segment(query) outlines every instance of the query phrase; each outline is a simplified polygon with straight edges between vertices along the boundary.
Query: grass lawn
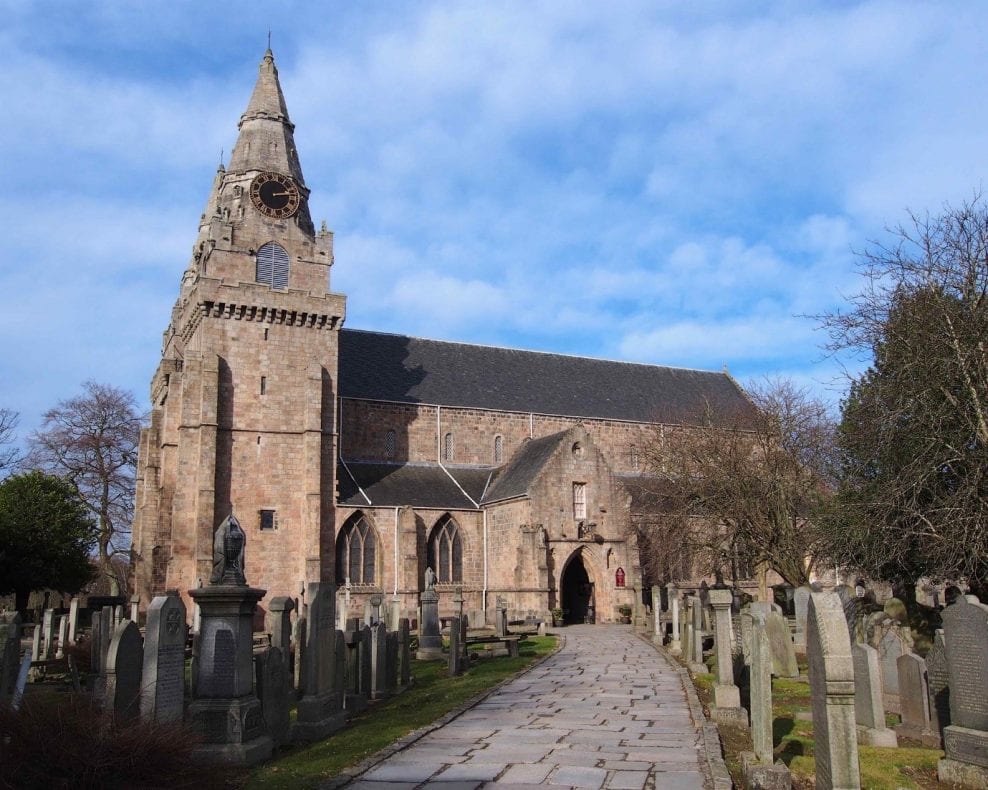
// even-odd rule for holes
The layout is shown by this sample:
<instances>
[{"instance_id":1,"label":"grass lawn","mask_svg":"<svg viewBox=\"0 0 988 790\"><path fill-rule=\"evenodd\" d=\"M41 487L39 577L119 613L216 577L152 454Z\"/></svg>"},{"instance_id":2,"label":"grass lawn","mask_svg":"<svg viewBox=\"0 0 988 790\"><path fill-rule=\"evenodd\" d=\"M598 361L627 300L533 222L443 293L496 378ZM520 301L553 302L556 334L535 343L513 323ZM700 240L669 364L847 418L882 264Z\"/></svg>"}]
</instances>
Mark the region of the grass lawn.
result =
<instances>
[{"instance_id":1,"label":"grass lawn","mask_svg":"<svg viewBox=\"0 0 988 790\"><path fill-rule=\"evenodd\" d=\"M323 741L305 746L285 746L279 756L245 775L243 786L249 790L273 788L298 789L313 788L414 730L429 724L473 697L510 677L554 649L557 643L556 637L525 637L520 643L520 655L516 658L507 657L484 659L475 664L463 676L448 678L446 661L412 662L414 685L404 693L370 706L364 713L350 720L347 727Z\"/></svg>"},{"instance_id":2,"label":"grass lawn","mask_svg":"<svg viewBox=\"0 0 988 790\"><path fill-rule=\"evenodd\" d=\"M815 766L814 759L813 722L799 716L810 712L812 708L808 681L773 677L773 738L776 759L788 764L793 776L793 787L799 790L811 790L814 786ZM944 755L941 750L925 748L900 738L900 748L858 746L861 787L871 790L930 790L946 787L938 783L936 773L937 761ZM726 764L736 786L742 786L739 753L752 748L750 730L720 723L719 728ZM700 674L694 677L694 685L707 712L712 704L714 674ZM805 675L807 666L800 660L800 671ZM891 717L890 727L897 721L897 717Z\"/></svg>"}]
</instances>

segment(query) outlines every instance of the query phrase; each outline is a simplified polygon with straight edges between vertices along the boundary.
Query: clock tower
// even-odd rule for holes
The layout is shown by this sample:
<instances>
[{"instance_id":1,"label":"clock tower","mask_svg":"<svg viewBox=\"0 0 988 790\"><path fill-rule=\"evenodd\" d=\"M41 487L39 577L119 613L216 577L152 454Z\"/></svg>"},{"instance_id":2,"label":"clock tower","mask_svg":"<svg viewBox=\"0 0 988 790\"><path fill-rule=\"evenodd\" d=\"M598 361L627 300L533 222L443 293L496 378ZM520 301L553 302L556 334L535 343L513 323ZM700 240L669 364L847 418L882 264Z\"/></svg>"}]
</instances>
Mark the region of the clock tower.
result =
<instances>
[{"instance_id":1,"label":"clock tower","mask_svg":"<svg viewBox=\"0 0 988 790\"><path fill-rule=\"evenodd\" d=\"M249 583L274 595L295 595L303 583L333 579L338 338L345 313L345 297L329 290L334 241L324 225L317 233L310 218L308 196L272 51L265 52L254 91L239 124L239 134L228 167L218 169L163 340L161 361L151 383L151 419L141 438L133 535L133 576L143 606L166 589L185 591L209 580L214 529L233 512L247 533L246 576Z\"/></svg>"}]
</instances>

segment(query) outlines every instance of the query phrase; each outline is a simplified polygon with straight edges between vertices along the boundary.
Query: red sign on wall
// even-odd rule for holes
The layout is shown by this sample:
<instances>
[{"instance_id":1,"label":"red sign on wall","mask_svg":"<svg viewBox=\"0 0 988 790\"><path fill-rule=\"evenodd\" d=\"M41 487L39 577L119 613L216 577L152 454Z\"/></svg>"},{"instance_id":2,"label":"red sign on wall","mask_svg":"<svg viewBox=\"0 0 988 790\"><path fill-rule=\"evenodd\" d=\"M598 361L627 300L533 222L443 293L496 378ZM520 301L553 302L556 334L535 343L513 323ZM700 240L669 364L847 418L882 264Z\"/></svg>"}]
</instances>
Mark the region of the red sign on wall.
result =
<instances>
[{"instance_id":1,"label":"red sign on wall","mask_svg":"<svg viewBox=\"0 0 988 790\"><path fill-rule=\"evenodd\" d=\"M615 582L617 587L625 587L625 572L623 568L619 567L616 571L615 576Z\"/></svg>"}]
</instances>

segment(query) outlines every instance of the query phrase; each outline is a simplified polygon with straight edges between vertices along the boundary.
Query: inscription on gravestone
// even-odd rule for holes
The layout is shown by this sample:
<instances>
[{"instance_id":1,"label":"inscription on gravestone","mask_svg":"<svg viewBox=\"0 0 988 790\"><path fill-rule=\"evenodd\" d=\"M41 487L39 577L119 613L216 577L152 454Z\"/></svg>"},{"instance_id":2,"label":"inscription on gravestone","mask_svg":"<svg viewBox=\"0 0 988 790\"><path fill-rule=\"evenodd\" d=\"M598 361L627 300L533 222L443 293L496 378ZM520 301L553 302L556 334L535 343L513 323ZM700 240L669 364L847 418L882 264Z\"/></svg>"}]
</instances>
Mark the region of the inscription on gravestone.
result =
<instances>
[{"instance_id":1,"label":"inscription on gravestone","mask_svg":"<svg viewBox=\"0 0 988 790\"><path fill-rule=\"evenodd\" d=\"M988 730L988 696L984 693L988 685L988 608L979 603L971 603L961 596L956 603L944 611L943 619L947 643L947 655L950 686L950 712L953 725L979 730Z\"/></svg>"}]
</instances>

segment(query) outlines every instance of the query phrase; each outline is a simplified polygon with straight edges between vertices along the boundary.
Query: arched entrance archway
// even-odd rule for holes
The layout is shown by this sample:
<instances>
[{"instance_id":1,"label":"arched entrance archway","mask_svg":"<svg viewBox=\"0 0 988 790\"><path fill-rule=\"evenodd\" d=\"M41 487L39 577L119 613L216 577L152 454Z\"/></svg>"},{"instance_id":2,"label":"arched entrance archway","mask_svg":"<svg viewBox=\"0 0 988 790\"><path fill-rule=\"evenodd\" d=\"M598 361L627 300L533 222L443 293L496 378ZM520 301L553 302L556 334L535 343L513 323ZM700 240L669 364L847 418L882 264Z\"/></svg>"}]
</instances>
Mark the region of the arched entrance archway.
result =
<instances>
[{"instance_id":1,"label":"arched entrance archway","mask_svg":"<svg viewBox=\"0 0 988 790\"><path fill-rule=\"evenodd\" d=\"M581 552L577 552L571 558L564 569L561 580L561 596L565 622L569 624L584 623L594 623L596 618L596 601L594 591L594 582L585 564Z\"/></svg>"}]
</instances>

